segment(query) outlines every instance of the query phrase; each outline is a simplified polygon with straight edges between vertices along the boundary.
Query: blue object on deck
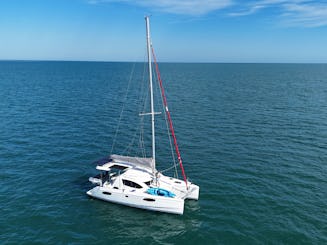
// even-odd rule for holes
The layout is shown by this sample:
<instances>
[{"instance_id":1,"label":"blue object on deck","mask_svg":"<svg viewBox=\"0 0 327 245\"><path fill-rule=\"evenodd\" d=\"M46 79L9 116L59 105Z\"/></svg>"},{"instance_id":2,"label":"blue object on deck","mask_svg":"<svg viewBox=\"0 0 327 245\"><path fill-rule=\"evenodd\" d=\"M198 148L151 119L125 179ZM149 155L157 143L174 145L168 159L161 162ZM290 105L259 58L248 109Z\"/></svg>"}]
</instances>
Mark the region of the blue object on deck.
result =
<instances>
[{"instance_id":1,"label":"blue object on deck","mask_svg":"<svg viewBox=\"0 0 327 245\"><path fill-rule=\"evenodd\" d=\"M175 197L175 194L167 190L160 188L149 188L147 191L148 194L160 196L171 197Z\"/></svg>"}]
</instances>

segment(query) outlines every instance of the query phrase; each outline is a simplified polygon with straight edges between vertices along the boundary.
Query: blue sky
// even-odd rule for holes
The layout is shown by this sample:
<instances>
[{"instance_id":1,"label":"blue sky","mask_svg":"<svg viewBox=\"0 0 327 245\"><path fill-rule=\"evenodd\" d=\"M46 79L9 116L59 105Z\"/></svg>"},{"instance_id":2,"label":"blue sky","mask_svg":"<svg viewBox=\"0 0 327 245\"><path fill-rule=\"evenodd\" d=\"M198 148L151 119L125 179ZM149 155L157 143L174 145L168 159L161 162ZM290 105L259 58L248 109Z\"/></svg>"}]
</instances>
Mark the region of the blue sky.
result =
<instances>
[{"instance_id":1,"label":"blue sky","mask_svg":"<svg viewBox=\"0 0 327 245\"><path fill-rule=\"evenodd\" d=\"M293 62L306 63L327 62L327 1L292 0L172 0L55 0L0 0L0 59L47 60L135 61L143 61L145 50L145 31L144 16L150 14L152 39L159 61L190 62Z\"/></svg>"}]
</instances>

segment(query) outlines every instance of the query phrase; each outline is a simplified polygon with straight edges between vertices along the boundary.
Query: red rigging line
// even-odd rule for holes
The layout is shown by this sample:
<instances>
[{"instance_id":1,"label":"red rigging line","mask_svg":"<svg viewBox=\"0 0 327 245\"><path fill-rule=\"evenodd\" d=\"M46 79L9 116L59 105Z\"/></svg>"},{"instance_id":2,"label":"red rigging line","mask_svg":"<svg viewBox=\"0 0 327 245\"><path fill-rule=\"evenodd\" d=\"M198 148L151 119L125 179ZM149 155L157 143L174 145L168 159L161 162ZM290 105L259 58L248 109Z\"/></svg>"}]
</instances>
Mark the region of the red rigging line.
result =
<instances>
[{"instance_id":1,"label":"red rigging line","mask_svg":"<svg viewBox=\"0 0 327 245\"><path fill-rule=\"evenodd\" d=\"M162 96L164 105L169 123L170 130L174 141L175 150L178 158L179 163L182 173L186 186L187 188L187 180L183 165L181 156L177 142L177 139L175 134L171 117L170 112L168 109L168 106L164 90L157 61L156 62L156 58L153 47L151 44L151 48L156 71L159 83Z\"/></svg>"}]
</instances>

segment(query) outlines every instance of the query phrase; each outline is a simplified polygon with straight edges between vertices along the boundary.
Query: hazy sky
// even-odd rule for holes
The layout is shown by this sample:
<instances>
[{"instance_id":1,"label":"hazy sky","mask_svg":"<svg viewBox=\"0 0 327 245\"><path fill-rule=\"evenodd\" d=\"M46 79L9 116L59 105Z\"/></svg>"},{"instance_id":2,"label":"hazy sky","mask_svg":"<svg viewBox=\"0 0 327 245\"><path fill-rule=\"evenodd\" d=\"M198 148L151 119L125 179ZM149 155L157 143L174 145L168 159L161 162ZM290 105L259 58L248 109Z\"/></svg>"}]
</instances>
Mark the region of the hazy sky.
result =
<instances>
[{"instance_id":1,"label":"hazy sky","mask_svg":"<svg viewBox=\"0 0 327 245\"><path fill-rule=\"evenodd\" d=\"M49 60L88 60L111 61L143 61L145 50L145 30L144 15L151 15L151 25L152 39L159 61L206 62L327 62L327 1L291 0L148 0L0 0L0 59Z\"/></svg>"}]
</instances>

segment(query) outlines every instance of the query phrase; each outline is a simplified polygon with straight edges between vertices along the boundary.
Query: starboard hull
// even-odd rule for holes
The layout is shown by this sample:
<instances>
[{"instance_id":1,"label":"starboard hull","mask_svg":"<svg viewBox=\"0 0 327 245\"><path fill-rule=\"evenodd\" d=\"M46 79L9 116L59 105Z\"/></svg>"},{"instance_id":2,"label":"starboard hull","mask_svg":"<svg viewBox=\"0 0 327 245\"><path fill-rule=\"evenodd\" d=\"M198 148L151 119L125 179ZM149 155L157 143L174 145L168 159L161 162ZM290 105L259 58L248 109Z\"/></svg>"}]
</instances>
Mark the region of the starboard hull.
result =
<instances>
[{"instance_id":1,"label":"starboard hull","mask_svg":"<svg viewBox=\"0 0 327 245\"><path fill-rule=\"evenodd\" d=\"M101 186L97 186L87 192L89 196L105 201L119 204L131 207L143 209L152 211L183 215L184 210L184 200L179 198L164 197L160 196L156 196L145 193L141 193L102 187Z\"/></svg>"}]
</instances>

